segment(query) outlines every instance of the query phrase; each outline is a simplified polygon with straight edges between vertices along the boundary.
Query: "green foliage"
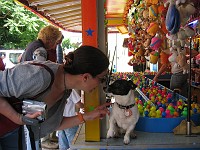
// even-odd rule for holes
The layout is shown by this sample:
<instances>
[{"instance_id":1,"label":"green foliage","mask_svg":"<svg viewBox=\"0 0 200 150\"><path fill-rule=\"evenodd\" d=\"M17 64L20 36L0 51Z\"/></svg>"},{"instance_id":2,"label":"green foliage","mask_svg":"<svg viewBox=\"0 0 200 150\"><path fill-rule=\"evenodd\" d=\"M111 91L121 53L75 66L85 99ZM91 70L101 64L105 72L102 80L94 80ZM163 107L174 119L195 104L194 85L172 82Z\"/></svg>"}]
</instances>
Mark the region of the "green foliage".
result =
<instances>
[{"instance_id":1,"label":"green foliage","mask_svg":"<svg viewBox=\"0 0 200 150\"><path fill-rule=\"evenodd\" d=\"M68 49L72 49L73 47L74 50L79 47L79 44L73 43L71 43L70 39L66 39L64 38L61 45L62 45L63 50Z\"/></svg>"},{"instance_id":2,"label":"green foliage","mask_svg":"<svg viewBox=\"0 0 200 150\"><path fill-rule=\"evenodd\" d=\"M36 39L39 31L42 27L46 25L47 24L34 14L21 6L17 4L15 4L13 0L0 0L0 48L11 49L24 49L27 45L29 43Z\"/></svg>"},{"instance_id":3,"label":"green foliage","mask_svg":"<svg viewBox=\"0 0 200 150\"><path fill-rule=\"evenodd\" d=\"M70 39L66 39L64 38L62 42L62 48L65 49L69 49L73 46L72 45L70 41Z\"/></svg>"},{"instance_id":4,"label":"green foliage","mask_svg":"<svg viewBox=\"0 0 200 150\"><path fill-rule=\"evenodd\" d=\"M75 49L77 49L79 46L79 42L78 44L76 43L72 43L72 47Z\"/></svg>"}]
</instances>

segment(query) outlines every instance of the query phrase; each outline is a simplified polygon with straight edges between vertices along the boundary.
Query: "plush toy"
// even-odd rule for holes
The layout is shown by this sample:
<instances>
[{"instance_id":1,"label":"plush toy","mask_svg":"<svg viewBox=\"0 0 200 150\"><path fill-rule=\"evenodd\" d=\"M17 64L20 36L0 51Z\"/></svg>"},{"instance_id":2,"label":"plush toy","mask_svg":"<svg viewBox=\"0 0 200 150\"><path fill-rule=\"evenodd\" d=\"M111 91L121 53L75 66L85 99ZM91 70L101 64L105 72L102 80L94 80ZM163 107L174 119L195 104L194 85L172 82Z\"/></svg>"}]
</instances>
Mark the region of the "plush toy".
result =
<instances>
[{"instance_id":1,"label":"plush toy","mask_svg":"<svg viewBox=\"0 0 200 150\"><path fill-rule=\"evenodd\" d=\"M138 32L137 39L140 40L144 40L146 32L144 30L140 29Z\"/></svg>"},{"instance_id":2,"label":"plush toy","mask_svg":"<svg viewBox=\"0 0 200 150\"><path fill-rule=\"evenodd\" d=\"M145 30L148 28L149 24L150 24L148 19L144 19L141 25L141 28Z\"/></svg>"},{"instance_id":3,"label":"plush toy","mask_svg":"<svg viewBox=\"0 0 200 150\"><path fill-rule=\"evenodd\" d=\"M167 34L168 32L167 28L166 30L166 26L165 22L162 22L161 25L161 32L162 30L163 34Z\"/></svg>"},{"instance_id":4,"label":"plush toy","mask_svg":"<svg viewBox=\"0 0 200 150\"><path fill-rule=\"evenodd\" d=\"M173 0L176 5L179 6L177 5L182 4L186 2L186 0ZM166 0L164 4L165 8L166 7L170 4L171 1L170 0Z\"/></svg>"},{"instance_id":5,"label":"plush toy","mask_svg":"<svg viewBox=\"0 0 200 150\"><path fill-rule=\"evenodd\" d=\"M144 54L145 58L150 56L151 50L152 49L145 49L145 53Z\"/></svg>"},{"instance_id":6,"label":"plush toy","mask_svg":"<svg viewBox=\"0 0 200 150\"><path fill-rule=\"evenodd\" d=\"M189 26L186 26L184 27L185 33L188 37L193 37L195 34L195 32L193 28Z\"/></svg>"},{"instance_id":7,"label":"plush toy","mask_svg":"<svg viewBox=\"0 0 200 150\"><path fill-rule=\"evenodd\" d=\"M131 58L128 63L128 65L133 66L137 64L134 60L134 58Z\"/></svg>"},{"instance_id":8,"label":"plush toy","mask_svg":"<svg viewBox=\"0 0 200 150\"><path fill-rule=\"evenodd\" d=\"M150 45L151 49L156 50L158 50L160 47L162 43L162 40L158 37L153 37L151 40L151 44Z\"/></svg>"},{"instance_id":9,"label":"plush toy","mask_svg":"<svg viewBox=\"0 0 200 150\"><path fill-rule=\"evenodd\" d=\"M186 43L186 39L189 37L193 37L195 34L195 33L194 29L189 26L187 26L185 27L180 29L178 33L177 34L178 39L176 40L180 41L181 45L181 47L184 47Z\"/></svg>"},{"instance_id":10,"label":"plush toy","mask_svg":"<svg viewBox=\"0 0 200 150\"><path fill-rule=\"evenodd\" d=\"M150 53L150 63L155 64L158 62L159 54L158 52L154 51Z\"/></svg>"},{"instance_id":11,"label":"plush toy","mask_svg":"<svg viewBox=\"0 0 200 150\"><path fill-rule=\"evenodd\" d=\"M177 39L177 34L172 34L168 33L167 35L166 33L166 38L169 39L168 43L169 47L172 47L174 45L174 41L178 40Z\"/></svg>"},{"instance_id":12,"label":"plush toy","mask_svg":"<svg viewBox=\"0 0 200 150\"><path fill-rule=\"evenodd\" d=\"M143 46L141 46L137 53L138 53L138 56L144 56L144 49L141 47Z\"/></svg>"},{"instance_id":13,"label":"plush toy","mask_svg":"<svg viewBox=\"0 0 200 150\"><path fill-rule=\"evenodd\" d=\"M146 4L149 5L154 4L158 4L158 0L145 0Z\"/></svg>"},{"instance_id":14,"label":"plush toy","mask_svg":"<svg viewBox=\"0 0 200 150\"><path fill-rule=\"evenodd\" d=\"M133 66L139 64L145 63L145 59L146 60L144 56L141 56L139 52L136 52L138 53L134 53L136 54L132 56L134 57L130 59L128 63L128 65Z\"/></svg>"},{"instance_id":15,"label":"plush toy","mask_svg":"<svg viewBox=\"0 0 200 150\"><path fill-rule=\"evenodd\" d=\"M158 10L157 5L151 5L149 8L149 19L151 19L155 20L158 16Z\"/></svg>"},{"instance_id":16,"label":"plush toy","mask_svg":"<svg viewBox=\"0 0 200 150\"><path fill-rule=\"evenodd\" d=\"M179 47L177 47L178 56L176 57L176 61L179 66L183 69L183 74L189 73L189 65L187 64L186 57L185 55Z\"/></svg>"},{"instance_id":17,"label":"plush toy","mask_svg":"<svg viewBox=\"0 0 200 150\"><path fill-rule=\"evenodd\" d=\"M129 57L133 55L134 55L133 51L128 50L128 55Z\"/></svg>"},{"instance_id":18,"label":"plush toy","mask_svg":"<svg viewBox=\"0 0 200 150\"><path fill-rule=\"evenodd\" d=\"M143 44L144 47L147 48L148 48L149 44L150 46L151 40L149 37L148 40L147 38Z\"/></svg>"},{"instance_id":19,"label":"plush toy","mask_svg":"<svg viewBox=\"0 0 200 150\"><path fill-rule=\"evenodd\" d=\"M133 38L129 38L128 41L128 56L132 56L134 52L134 44L133 43L134 39Z\"/></svg>"},{"instance_id":20,"label":"plush toy","mask_svg":"<svg viewBox=\"0 0 200 150\"><path fill-rule=\"evenodd\" d=\"M147 33L152 36L156 36L155 35L159 29L159 26L157 22L153 22L151 23L150 23L149 27L147 29Z\"/></svg>"},{"instance_id":21,"label":"plush toy","mask_svg":"<svg viewBox=\"0 0 200 150\"><path fill-rule=\"evenodd\" d=\"M149 11L147 9L143 10L143 11L142 15L143 13L143 18L146 19L149 17Z\"/></svg>"},{"instance_id":22,"label":"plush toy","mask_svg":"<svg viewBox=\"0 0 200 150\"><path fill-rule=\"evenodd\" d=\"M180 68L180 66L183 70L183 74L188 73L189 69L189 67L187 63L186 64L186 59L185 54L182 53L180 49L177 48L177 51L176 48L177 47L171 47L170 49L170 53L171 53L169 57L169 61L174 63L174 67L176 68Z\"/></svg>"},{"instance_id":23,"label":"plush toy","mask_svg":"<svg viewBox=\"0 0 200 150\"><path fill-rule=\"evenodd\" d=\"M187 38L187 36L184 29L182 27L177 34L178 39L176 40L180 41L181 45L181 47L184 47L185 45L185 41Z\"/></svg>"},{"instance_id":24,"label":"plush toy","mask_svg":"<svg viewBox=\"0 0 200 150\"><path fill-rule=\"evenodd\" d=\"M170 33L166 34L166 38L170 40L170 41L175 40L177 40L177 35L175 34L168 34Z\"/></svg>"},{"instance_id":25,"label":"plush toy","mask_svg":"<svg viewBox=\"0 0 200 150\"><path fill-rule=\"evenodd\" d=\"M177 8L180 14L180 19L182 27L183 26L185 26L188 21L190 17L190 16L194 14L196 10L196 8L195 8L193 3L186 3L185 4L181 4L181 5L177 7L179 8Z\"/></svg>"},{"instance_id":26,"label":"plush toy","mask_svg":"<svg viewBox=\"0 0 200 150\"><path fill-rule=\"evenodd\" d=\"M170 4L167 11L166 18L166 26L167 30L171 33L169 34L176 34L179 30L181 22L180 17L180 15L178 9L177 9L175 4L175 0L171 0L167 2L170 2Z\"/></svg>"},{"instance_id":27,"label":"plush toy","mask_svg":"<svg viewBox=\"0 0 200 150\"><path fill-rule=\"evenodd\" d=\"M187 1L185 0L176 0L176 4L177 6L182 3L185 3Z\"/></svg>"},{"instance_id":28,"label":"plush toy","mask_svg":"<svg viewBox=\"0 0 200 150\"><path fill-rule=\"evenodd\" d=\"M161 64L165 64L169 63L168 58L169 58L169 54L168 54L163 51L160 53L160 62Z\"/></svg>"},{"instance_id":29,"label":"plush toy","mask_svg":"<svg viewBox=\"0 0 200 150\"><path fill-rule=\"evenodd\" d=\"M158 6L158 13L161 14L162 14L163 11L165 11L165 8L163 4L162 4Z\"/></svg>"}]
</instances>

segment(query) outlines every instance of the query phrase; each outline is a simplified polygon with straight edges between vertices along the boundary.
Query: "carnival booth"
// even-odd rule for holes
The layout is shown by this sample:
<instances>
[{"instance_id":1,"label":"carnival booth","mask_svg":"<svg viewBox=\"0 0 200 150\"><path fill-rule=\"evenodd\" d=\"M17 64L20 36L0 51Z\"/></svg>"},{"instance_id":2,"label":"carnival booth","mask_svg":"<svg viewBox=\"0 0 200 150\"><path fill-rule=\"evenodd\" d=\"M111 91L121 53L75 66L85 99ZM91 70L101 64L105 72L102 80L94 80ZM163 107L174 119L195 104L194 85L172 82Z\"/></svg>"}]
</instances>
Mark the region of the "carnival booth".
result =
<instances>
[{"instance_id":1,"label":"carnival booth","mask_svg":"<svg viewBox=\"0 0 200 150\"><path fill-rule=\"evenodd\" d=\"M100 121L99 120L89 121L81 125L73 142L72 149L167 149L189 149L200 149L200 89L200 75L191 71L191 68L200 68L200 54L195 57L191 58L191 55L186 56L186 50L200 52L200 0L131 0L123 1L124 8L123 13L123 19L116 20L118 14L113 14L123 2L120 0L104 0L102 5L100 0L79 0L75 1L71 0L67 1L61 0L57 1L51 0L52 6L43 0L15 0L22 3L27 7L35 11L44 17L49 18L50 21L64 29L69 28L73 28L79 26L83 36L83 44L90 45L106 49L107 45L106 37L103 33L108 26L115 26L120 33L124 34L128 34L129 37L124 39L123 46L128 52L128 56L127 65L133 66L133 72L118 72L116 67L114 73L112 73L113 68L111 66L108 85L116 80L131 80L137 87L135 90L136 95L134 99L138 109L139 119L135 128L137 139L132 139L128 145L124 143L122 138L113 138L107 139L105 135L109 127L109 115L106 120ZM171 74L169 65L168 71L163 73L158 80L158 83L152 80L157 72L163 64L169 64L168 56L173 56L174 62L183 69L183 74L189 74L188 82L189 86L188 96L181 96L178 91L169 89ZM90 111L100 104L99 98L102 94L97 88L92 95L84 94L85 102L85 111ZM76 18L77 14L63 17L62 15L66 15L66 8L77 9L79 17ZM69 2L76 2L73 7L68 6L63 5ZM138 67L142 67L141 72L137 71ZM109 96L106 98L114 100L114 98ZM129 117L132 111L127 108L129 113ZM104 121L103 128L99 126ZM39 8L44 6L44 11ZM75 22L70 24L71 19ZM65 7L61 9L56 7ZM112 106L108 109L112 109Z\"/></svg>"},{"instance_id":2,"label":"carnival booth","mask_svg":"<svg viewBox=\"0 0 200 150\"><path fill-rule=\"evenodd\" d=\"M187 138L186 135L190 136L193 135L200 134L200 98L196 91L200 91L199 83L200 81L199 76L191 72L191 67L199 68L199 55L193 58L190 57L187 62L185 53L186 49L200 52L199 39L200 23L199 23L200 2L193 0L139 0L129 0L127 4L127 8L125 12L125 16L128 21L127 29L129 38L124 39L123 47L127 47L129 59L126 64L133 66L133 73L127 72L116 72L111 75L111 82L117 80L125 79L126 80L132 80L137 86L136 90L137 96L135 100L139 111L140 117L135 129L139 136L145 136L141 141L137 140L133 141L125 147L121 140L115 139L108 140L102 139L101 144L96 147L100 148L113 149L113 148L120 149L141 148L149 149L164 148L171 149L175 148L180 149L196 149L200 148L200 143L196 140L199 138ZM179 66L183 68L183 73L189 73L188 83L190 84L188 96L185 97L181 95L175 90L169 90L169 84L171 77L170 66L168 72L163 73L159 79L158 83L152 80L161 65L169 63L168 58L172 55ZM144 65L147 67L141 72L134 72L134 66L138 66ZM83 146L85 145L78 141L74 144L79 144ZM189 144L197 142L196 146ZM183 140L188 142L179 142ZM168 84L161 84L167 82Z\"/></svg>"}]
</instances>

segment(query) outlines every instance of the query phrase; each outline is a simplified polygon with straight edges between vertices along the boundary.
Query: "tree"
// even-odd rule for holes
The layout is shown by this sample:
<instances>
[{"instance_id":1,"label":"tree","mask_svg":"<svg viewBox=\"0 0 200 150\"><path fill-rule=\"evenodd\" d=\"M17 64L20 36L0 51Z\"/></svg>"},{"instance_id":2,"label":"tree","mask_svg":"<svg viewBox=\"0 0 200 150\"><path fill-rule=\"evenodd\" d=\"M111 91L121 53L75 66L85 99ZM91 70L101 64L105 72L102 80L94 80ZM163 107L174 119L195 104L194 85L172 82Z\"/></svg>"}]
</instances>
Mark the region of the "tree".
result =
<instances>
[{"instance_id":1,"label":"tree","mask_svg":"<svg viewBox=\"0 0 200 150\"><path fill-rule=\"evenodd\" d=\"M48 24L46 23L36 15L30 11L21 6L17 4L12 0L0 0L0 49L25 49L25 48L28 44L29 43L35 40L40 29L46 25ZM62 43L63 50L64 49L76 48L79 47L75 44L70 42L70 39L64 39Z\"/></svg>"},{"instance_id":2,"label":"tree","mask_svg":"<svg viewBox=\"0 0 200 150\"><path fill-rule=\"evenodd\" d=\"M71 45L70 39L63 39L62 44L62 48L64 49L68 49L72 48L72 43Z\"/></svg>"},{"instance_id":3,"label":"tree","mask_svg":"<svg viewBox=\"0 0 200 150\"><path fill-rule=\"evenodd\" d=\"M46 25L46 23L34 14L23 7L14 3L13 0L0 0L0 48L11 49L24 49L27 45L27 44L31 42L37 38L37 35L40 29Z\"/></svg>"}]
</instances>

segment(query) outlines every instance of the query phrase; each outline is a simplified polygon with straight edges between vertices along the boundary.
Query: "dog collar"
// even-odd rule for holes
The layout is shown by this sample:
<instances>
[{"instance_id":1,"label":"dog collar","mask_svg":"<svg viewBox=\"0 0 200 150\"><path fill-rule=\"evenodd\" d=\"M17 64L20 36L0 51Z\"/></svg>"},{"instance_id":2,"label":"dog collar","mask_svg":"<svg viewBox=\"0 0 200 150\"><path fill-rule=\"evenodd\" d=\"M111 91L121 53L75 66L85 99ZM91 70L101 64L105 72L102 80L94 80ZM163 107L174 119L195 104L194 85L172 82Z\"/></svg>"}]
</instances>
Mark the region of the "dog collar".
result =
<instances>
[{"instance_id":1,"label":"dog collar","mask_svg":"<svg viewBox=\"0 0 200 150\"><path fill-rule=\"evenodd\" d=\"M135 106L135 103L130 105L126 106L121 105L116 102L116 103L120 109L129 109Z\"/></svg>"}]
</instances>

